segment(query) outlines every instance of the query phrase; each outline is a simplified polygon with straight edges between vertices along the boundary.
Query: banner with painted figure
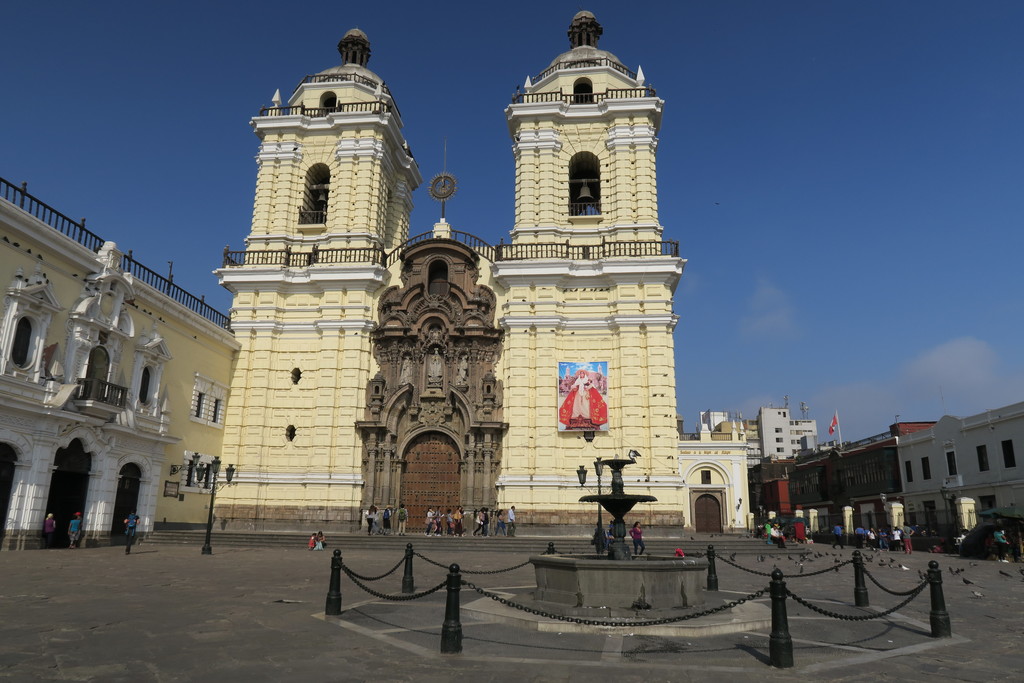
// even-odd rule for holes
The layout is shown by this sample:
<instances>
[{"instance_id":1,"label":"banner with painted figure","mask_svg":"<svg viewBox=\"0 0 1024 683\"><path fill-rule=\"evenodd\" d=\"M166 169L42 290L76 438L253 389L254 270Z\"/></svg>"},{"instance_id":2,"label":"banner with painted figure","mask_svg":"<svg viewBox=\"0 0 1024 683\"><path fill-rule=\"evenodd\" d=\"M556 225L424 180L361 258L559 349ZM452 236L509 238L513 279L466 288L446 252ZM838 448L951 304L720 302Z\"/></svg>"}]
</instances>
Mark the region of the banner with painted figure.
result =
<instances>
[{"instance_id":1,"label":"banner with painted figure","mask_svg":"<svg viewBox=\"0 0 1024 683\"><path fill-rule=\"evenodd\" d=\"M608 421L607 395L608 389L607 368L608 362L558 362L558 386L559 404L558 427L559 431L608 431Z\"/></svg>"}]
</instances>

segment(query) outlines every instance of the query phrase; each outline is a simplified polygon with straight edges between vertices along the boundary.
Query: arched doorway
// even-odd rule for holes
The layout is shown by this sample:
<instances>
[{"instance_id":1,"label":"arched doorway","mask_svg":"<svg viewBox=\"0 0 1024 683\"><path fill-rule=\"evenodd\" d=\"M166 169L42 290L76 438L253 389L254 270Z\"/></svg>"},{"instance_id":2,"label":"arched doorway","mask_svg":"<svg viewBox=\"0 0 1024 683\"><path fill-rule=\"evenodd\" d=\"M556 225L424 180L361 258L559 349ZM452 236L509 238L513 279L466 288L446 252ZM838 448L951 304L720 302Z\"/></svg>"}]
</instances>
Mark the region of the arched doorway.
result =
<instances>
[{"instance_id":1,"label":"arched doorway","mask_svg":"<svg viewBox=\"0 0 1024 683\"><path fill-rule=\"evenodd\" d=\"M113 545L121 545L125 542L124 529L124 519L132 512L137 512L137 508L142 472L136 464L128 463L121 468L118 479L117 488L110 530Z\"/></svg>"},{"instance_id":2,"label":"arched doorway","mask_svg":"<svg viewBox=\"0 0 1024 683\"><path fill-rule=\"evenodd\" d=\"M415 437L406 449L404 468L401 477L399 498L409 510L410 530L422 526L428 508L438 509L455 508L460 502L460 487L461 481L458 448L451 438L439 432L428 432Z\"/></svg>"},{"instance_id":3,"label":"arched doorway","mask_svg":"<svg viewBox=\"0 0 1024 683\"><path fill-rule=\"evenodd\" d=\"M55 458L53 474L51 478L47 507L43 514L53 513L57 522L54 547L66 548L70 542L67 532L68 525L75 512L85 512L85 508L91 465L91 455L85 451L81 442L76 438L67 447L58 450ZM38 519L38 527L42 528L42 519Z\"/></svg>"},{"instance_id":4,"label":"arched doorway","mask_svg":"<svg viewBox=\"0 0 1024 683\"><path fill-rule=\"evenodd\" d=\"M0 548L2 548L5 534L6 521L8 514L13 486L15 466L17 455L13 448L7 444L0 444Z\"/></svg>"},{"instance_id":5,"label":"arched doorway","mask_svg":"<svg viewBox=\"0 0 1024 683\"><path fill-rule=\"evenodd\" d=\"M698 497L694 503L694 517L695 531L705 533L719 533L723 531L722 523L721 506L718 500L714 496L707 494L703 494Z\"/></svg>"}]
</instances>

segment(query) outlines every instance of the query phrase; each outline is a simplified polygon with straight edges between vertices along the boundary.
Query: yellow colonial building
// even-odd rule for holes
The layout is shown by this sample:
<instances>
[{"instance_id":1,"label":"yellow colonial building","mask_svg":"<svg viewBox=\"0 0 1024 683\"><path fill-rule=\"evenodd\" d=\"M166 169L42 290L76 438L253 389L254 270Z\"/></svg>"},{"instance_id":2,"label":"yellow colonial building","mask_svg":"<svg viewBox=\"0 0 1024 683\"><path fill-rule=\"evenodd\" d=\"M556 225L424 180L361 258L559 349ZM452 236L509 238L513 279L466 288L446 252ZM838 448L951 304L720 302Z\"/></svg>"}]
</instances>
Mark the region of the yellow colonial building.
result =
<instances>
[{"instance_id":1,"label":"yellow colonial building","mask_svg":"<svg viewBox=\"0 0 1024 683\"><path fill-rule=\"evenodd\" d=\"M30 537L59 498L62 516L81 504L96 536L116 529L122 503L114 492L119 477L135 476L145 527L204 522L211 457L236 467L234 482L216 495L217 528L352 531L369 506L407 505L414 529L428 508L517 508L519 524L589 526L593 509L581 503L577 467L638 451L639 460L624 471L628 492L658 497L633 511L648 524L735 529L746 487L745 471L682 443L677 432L673 298L686 262L658 219L656 153L664 103L643 76L597 45L603 29L590 12L579 12L569 25L569 48L528 80L505 109L515 168L515 218L508 239L494 246L444 221L444 207L457 188L454 176L434 175L426 188L442 205L442 219L425 232L411 233L412 196L424 180L405 138L395 96L369 65L370 42L362 31L349 31L338 45L342 64L303 78L286 102L279 95L251 121L260 144L252 225L241 250L226 249L217 276L234 298L229 320L121 254L113 244L86 244L69 232L60 250L47 252L38 233L54 232L5 196L0 205L12 234L0 245L10 301L3 318L0 400L53 422L38 436L0 430L0 465L10 462L8 535ZM118 386L125 399L115 409L89 401L90 386ZM25 318L30 326L27 361L21 348ZM65 471L78 472L74 483L59 483Z\"/></svg>"},{"instance_id":2,"label":"yellow colonial building","mask_svg":"<svg viewBox=\"0 0 1024 683\"><path fill-rule=\"evenodd\" d=\"M83 515L84 544L123 542L124 520L134 510L141 516L140 532L145 533L161 521L201 524L207 517L212 461L221 450L223 413L236 343L227 328L228 318L87 229L83 221L74 221L17 186L0 179L0 281L5 286L0 332L0 548L37 548L44 544L42 530L48 513L56 520L53 546L68 547L67 526L77 511Z\"/></svg>"}]
</instances>

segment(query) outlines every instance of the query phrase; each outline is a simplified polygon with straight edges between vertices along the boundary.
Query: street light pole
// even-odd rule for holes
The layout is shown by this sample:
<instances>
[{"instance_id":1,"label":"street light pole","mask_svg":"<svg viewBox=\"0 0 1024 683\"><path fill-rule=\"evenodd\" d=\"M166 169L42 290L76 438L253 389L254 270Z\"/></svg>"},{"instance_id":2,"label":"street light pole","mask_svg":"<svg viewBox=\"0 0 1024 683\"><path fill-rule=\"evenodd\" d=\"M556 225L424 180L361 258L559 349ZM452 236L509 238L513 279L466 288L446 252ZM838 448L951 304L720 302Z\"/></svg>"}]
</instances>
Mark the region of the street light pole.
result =
<instances>
[{"instance_id":1,"label":"street light pole","mask_svg":"<svg viewBox=\"0 0 1024 683\"><path fill-rule=\"evenodd\" d=\"M215 499L218 483L217 481L221 463L219 456L215 456L210 466L213 473L213 477L209 505L207 525L206 529L205 542L201 550L201 554L206 555L212 555L211 539L213 522L213 514ZM231 483L235 472L235 466L230 464L226 470L226 483Z\"/></svg>"}]
</instances>

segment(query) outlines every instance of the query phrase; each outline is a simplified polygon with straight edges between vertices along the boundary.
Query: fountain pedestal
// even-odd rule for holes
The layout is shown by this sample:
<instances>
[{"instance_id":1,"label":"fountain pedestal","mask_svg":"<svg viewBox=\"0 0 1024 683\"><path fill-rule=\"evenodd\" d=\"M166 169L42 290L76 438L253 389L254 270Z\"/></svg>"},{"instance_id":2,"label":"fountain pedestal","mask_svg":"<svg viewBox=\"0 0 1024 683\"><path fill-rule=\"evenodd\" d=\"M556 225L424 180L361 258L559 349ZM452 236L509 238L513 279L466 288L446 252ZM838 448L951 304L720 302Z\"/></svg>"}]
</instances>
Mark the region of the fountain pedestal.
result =
<instances>
[{"instance_id":1,"label":"fountain pedestal","mask_svg":"<svg viewBox=\"0 0 1024 683\"><path fill-rule=\"evenodd\" d=\"M701 583L707 571L707 560L652 556L642 556L630 562L606 559L593 556L547 555L529 558L534 567L537 587L535 598L540 601L579 609L579 615L593 614L595 609L608 610L668 609L698 606L705 603ZM604 611L611 616L618 615Z\"/></svg>"}]
</instances>

